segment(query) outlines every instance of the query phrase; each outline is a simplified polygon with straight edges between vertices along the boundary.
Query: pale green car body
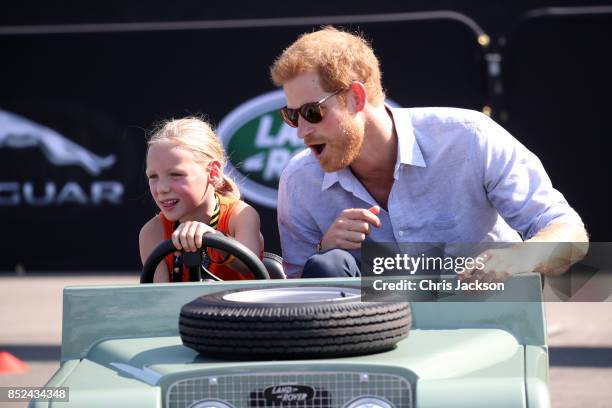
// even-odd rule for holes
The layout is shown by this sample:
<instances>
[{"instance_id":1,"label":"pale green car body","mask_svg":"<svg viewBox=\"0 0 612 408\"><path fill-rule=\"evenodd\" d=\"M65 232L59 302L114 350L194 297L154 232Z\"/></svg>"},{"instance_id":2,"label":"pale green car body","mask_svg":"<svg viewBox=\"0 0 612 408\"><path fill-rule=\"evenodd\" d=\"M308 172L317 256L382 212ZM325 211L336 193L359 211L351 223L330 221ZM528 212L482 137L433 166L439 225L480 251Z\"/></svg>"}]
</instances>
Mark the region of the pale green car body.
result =
<instances>
[{"instance_id":1,"label":"pale green car body","mask_svg":"<svg viewBox=\"0 0 612 408\"><path fill-rule=\"evenodd\" d=\"M68 287L64 291L61 367L46 385L69 387L69 402L32 402L30 407L189 407L194 400L212 398L232 402L233 406L249 407L244 390L233 389L240 384L248 390L269 385L266 381L319 381L339 396L341 392L374 394L392 380L400 389L393 405L404 407L523 407L528 408L550 407L548 387L548 353L539 275L532 274L511 279L507 285L531 301L507 301L496 295L483 302L411 302L413 322L409 336L390 351L369 355L328 359L262 361L224 361L203 357L183 345L178 333L178 318L181 306L199 296L221 290L318 283L322 285L359 284L359 279L287 280L83 287ZM346 407L346 399L335 399L331 406ZM339 390L347 383L353 391ZM385 377L378 386L375 379ZM335 381L343 376L345 383Z\"/></svg>"}]
</instances>

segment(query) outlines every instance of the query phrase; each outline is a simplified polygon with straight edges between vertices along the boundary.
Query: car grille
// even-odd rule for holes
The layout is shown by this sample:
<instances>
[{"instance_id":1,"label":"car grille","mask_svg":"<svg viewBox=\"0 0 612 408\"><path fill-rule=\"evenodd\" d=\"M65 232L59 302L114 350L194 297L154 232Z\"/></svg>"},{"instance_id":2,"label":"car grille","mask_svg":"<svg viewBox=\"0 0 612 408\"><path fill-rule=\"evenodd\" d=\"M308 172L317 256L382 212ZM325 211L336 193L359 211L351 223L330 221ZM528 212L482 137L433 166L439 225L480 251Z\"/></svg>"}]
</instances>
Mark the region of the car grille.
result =
<instances>
[{"instance_id":1,"label":"car grille","mask_svg":"<svg viewBox=\"0 0 612 408\"><path fill-rule=\"evenodd\" d=\"M222 400L238 408L266 407L342 408L345 404L359 396L376 396L384 398L395 408L412 408L412 389L410 384L405 378L395 375L375 373L343 372L309 372L307 373L271 373L206 376L179 380L169 386L166 396L166 407L171 408L187 408L195 402L203 399ZM308 389L313 390L305 400L288 402L281 400L282 394L277 391L288 385L293 385L294 390ZM277 399L272 402L271 393Z\"/></svg>"}]
</instances>

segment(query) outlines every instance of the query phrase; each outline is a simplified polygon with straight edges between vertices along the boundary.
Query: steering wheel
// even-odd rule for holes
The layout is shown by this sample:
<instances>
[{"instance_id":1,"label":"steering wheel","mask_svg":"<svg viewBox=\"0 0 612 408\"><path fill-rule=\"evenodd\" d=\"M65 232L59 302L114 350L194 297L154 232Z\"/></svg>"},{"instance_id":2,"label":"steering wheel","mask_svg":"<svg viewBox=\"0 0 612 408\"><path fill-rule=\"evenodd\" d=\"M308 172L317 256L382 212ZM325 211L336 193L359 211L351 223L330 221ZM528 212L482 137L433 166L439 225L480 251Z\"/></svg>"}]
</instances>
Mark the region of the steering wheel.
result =
<instances>
[{"instance_id":1,"label":"steering wheel","mask_svg":"<svg viewBox=\"0 0 612 408\"><path fill-rule=\"evenodd\" d=\"M222 234L204 234L202 237L202 245L208 247L218 249L227 252L242 261L253 274L255 279L271 279L262 261L248 248L239 242ZM159 244L151 253L144 264L140 278L140 283L153 283L153 279L155 271L158 265L167 255L176 251L171 239L167 240Z\"/></svg>"}]
</instances>

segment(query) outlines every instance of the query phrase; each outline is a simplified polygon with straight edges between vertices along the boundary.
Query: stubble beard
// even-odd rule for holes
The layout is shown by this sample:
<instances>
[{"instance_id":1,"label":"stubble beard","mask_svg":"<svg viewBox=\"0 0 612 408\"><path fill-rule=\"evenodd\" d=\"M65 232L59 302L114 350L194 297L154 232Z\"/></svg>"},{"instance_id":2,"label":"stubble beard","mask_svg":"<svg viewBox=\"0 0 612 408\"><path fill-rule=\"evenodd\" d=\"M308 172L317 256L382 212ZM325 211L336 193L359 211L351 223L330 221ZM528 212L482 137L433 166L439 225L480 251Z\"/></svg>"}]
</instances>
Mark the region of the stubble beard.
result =
<instances>
[{"instance_id":1,"label":"stubble beard","mask_svg":"<svg viewBox=\"0 0 612 408\"><path fill-rule=\"evenodd\" d=\"M326 149L334 150L326 152L328 156L320 162L321 166L325 172L334 172L350 166L358 156L362 147L364 136L364 128L347 114L345 114L340 125L341 131L341 137L330 141Z\"/></svg>"}]
</instances>

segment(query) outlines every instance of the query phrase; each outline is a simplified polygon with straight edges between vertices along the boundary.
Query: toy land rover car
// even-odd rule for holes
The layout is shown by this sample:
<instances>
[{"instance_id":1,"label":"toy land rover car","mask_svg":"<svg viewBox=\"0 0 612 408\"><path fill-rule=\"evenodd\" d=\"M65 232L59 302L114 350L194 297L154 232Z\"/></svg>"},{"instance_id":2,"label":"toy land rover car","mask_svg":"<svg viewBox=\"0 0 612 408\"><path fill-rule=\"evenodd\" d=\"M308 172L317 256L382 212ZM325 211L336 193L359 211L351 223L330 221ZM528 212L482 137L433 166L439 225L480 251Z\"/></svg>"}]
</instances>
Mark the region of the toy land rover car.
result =
<instances>
[{"instance_id":1,"label":"toy land rover car","mask_svg":"<svg viewBox=\"0 0 612 408\"><path fill-rule=\"evenodd\" d=\"M533 301L517 302L495 295L483 302L438 301L381 303L360 301L360 283L358 278L232 281L65 288L64 293L61 367L45 386L68 388L68 402L33 401L30 407L166 407L170 408L293 407L383 408L442 407L549 407L548 378L548 354L539 274L513 277L507 285L530 295Z\"/></svg>"}]
</instances>

